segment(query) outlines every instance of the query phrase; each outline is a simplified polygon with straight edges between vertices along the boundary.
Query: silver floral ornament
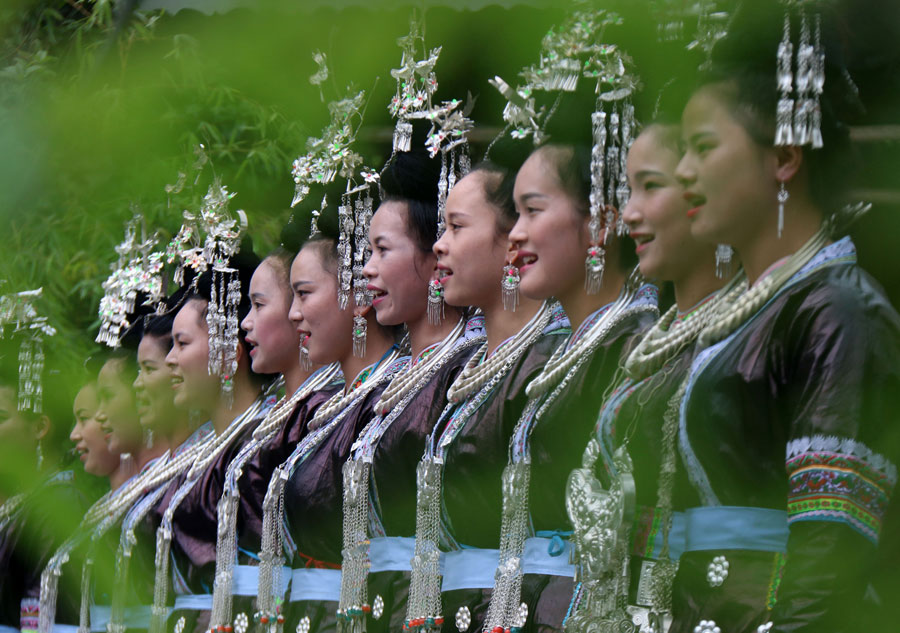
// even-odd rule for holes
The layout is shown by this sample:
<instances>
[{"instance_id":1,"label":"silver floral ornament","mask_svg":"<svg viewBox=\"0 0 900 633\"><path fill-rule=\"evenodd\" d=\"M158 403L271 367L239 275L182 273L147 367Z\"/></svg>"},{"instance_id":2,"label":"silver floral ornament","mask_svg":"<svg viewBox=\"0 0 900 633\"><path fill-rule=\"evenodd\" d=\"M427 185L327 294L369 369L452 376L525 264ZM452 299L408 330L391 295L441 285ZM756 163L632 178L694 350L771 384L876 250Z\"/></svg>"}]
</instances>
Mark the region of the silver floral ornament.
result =
<instances>
[{"instance_id":1,"label":"silver floral ornament","mask_svg":"<svg viewBox=\"0 0 900 633\"><path fill-rule=\"evenodd\" d=\"M383 614L384 610L384 601L381 595L376 595L372 607L372 612L373 618L377 620L380 619Z\"/></svg>"},{"instance_id":2,"label":"silver floral ornament","mask_svg":"<svg viewBox=\"0 0 900 633\"><path fill-rule=\"evenodd\" d=\"M249 619L246 613L241 612L235 617L234 624L234 629L235 633L246 633L249 625Z\"/></svg>"},{"instance_id":3,"label":"silver floral ornament","mask_svg":"<svg viewBox=\"0 0 900 633\"><path fill-rule=\"evenodd\" d=\"M713 620L701 620L698 625L693 628L693 633L721 633L721 629L716 624Z\"/></svg>"},{"instance_id":4,"label":"silver floral ornament","mask_svg":"<svg viewBox=\"0 0 900 633\"><path fill-rule=\"evenodd\" d=\"M769 633L773 626L773 622L768 622L758 626L755 633Z\"/></svg>"},{"instance_id":5,"label":"silver floral ornament","mask_svg":"<svg viewBox=\"0 0 900 633\"><path fill-rule=\"evenodd\" d=\"M718 587L723 584L729 573L729 563L725 556L720 555L713 558L708 567L707 572L707 581L711 587Z\"/></svg>"},{"instance_id":6,"label":"silver floral ornament","mask_svg":"<svg viewBox=\"0 0 900 633\"><path fill-rule=\"evenodd\" d=\"M304 616L298 623L296 629L296 633L309 633L311 624L310 625L310 620L308 616Z\"/></svg>"},{"instance_id":7,"label":"silver floral ornament","mask_svg":"<svg viewBox=\"0 0 900 633\"><path fill-rule=\"evenodd\" d=\"M177 621L174 627L174 633L183 633L186 624L186 620L184 616L181 616Z\"/></svg>"},{"instance_id":8,"label":"silver floral ornament","mask_svg":"<svg viewBox=\"0 0 900 633\"><path fill-rule=\"evenodd\" d=\"M467 630L471 624L471 614L469 609L467 606L463 606L458 609L455 617L455 621L457 628L461 633Z\"/></svg>"}]
</instances>

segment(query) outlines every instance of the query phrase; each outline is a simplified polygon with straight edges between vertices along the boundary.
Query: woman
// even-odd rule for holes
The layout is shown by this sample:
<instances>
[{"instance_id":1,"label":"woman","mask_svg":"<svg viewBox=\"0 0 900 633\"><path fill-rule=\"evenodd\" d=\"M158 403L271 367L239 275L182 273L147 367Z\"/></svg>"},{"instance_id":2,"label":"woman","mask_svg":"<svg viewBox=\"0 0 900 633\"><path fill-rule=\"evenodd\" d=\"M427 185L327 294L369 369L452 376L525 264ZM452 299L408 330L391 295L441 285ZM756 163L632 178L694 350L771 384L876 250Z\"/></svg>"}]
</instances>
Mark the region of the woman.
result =
<instances>
[{"instance_id":1,"label":"woman","mask_svg":"<svg viewBox=\"0 0 900 633\"><path fill-rule=\"evenodd\" d=\"M274 403L266 391L268 378L253 373L250 366L249 346L243 336L239 335L235 349L236 371L231 378L230 396L226 396L221 377L209 373L210 346L223 345L224 341L214 340L208 324L207 311L211 309L212 275L204 273L186 296L174 319L172 331L173 345L165 360L171 369L175 404L185 410L198 410L211 421L214 435L195 455L189 469L170 486L156 510L158 518L154 599L150 628L155 633L161 632L169 615L170 626L190 630L207 629L211 609L216 557L217 506L222 495L227 466ZM233 257L229 265L246 289L250 275L260 261L251 254L242 253ZM245 317L249 309L249 297L242 291L237 308L238 319ZM175 593L174 608L168 615L168 587L171 581Z\"/></svg>"},{"instance_id":2,"label":"woman","mask_svg":"<svg viewBox=\"0 0 900 633\"><path fill-rule=\"evenodd\" d=\"M367 630L399 630L405 616L410 567L415 541L415 473L421 450L446 402L446 391L481 341L481 318L466 321L460 309L446 308L443 320L429 314L429 281L433 277L437 261L432 249L438 233L437 186L439 174L434 161L422 153L397 153L382 174L382 190L386 194L371 221L369 236L372 254L363 270L379 324L386 326L406 325L412 353L410 366L395 377L375 406L375 416L358 438L344 472L344 556L339 614L348 620L368 618ZM367 616L361 608L371 603L376 612ZM349 494L361 482L365 494Z\"/></svg>"},{"instance_id":3,"label":"woman","mask_svg":"<svg viewBox=\"0 0 900 633\"><path fill-rule=\"evenodd\" d=\"M835 90L849 90L840 73L829 70L821 107L822 150L790 145L773 147L777 95L774 68L759 68L756 52L742 45L762 42L767 53L775 50L781 19L749 38L737 28L718 48L713 71L691 97L681 118L686 151L675 173L686 189L692 233L699 241L732 243L742 262L752 287L702 333L700 343L705 346L691 365L677 417L679 449L698 507L687 508L686 547L674 581L672 631L711 630L855 630L865 609L864 594L879 557L880 527L896 477L897 431L879 421L896 417L899 380L896 358L900 320L879 286L856 263L855 247L849 238L836 239L842 226L838 207L847 173L848 137L835 115Z\"/></svg>"},{"instance_id":4,"label":"woman","mask_svg":"<svg viewBox=\"0 0 900 633\"><path fill-rule=\"evenodd\" d=\"M290 541L296 547L292 562L291 591L284 612L287 630L293 630L301 623L315 631L333 629L340 590L342 482L341 468L349 455L351 444L371 417L373 405L391 377L409 361L401 357L392 332L378 326L371 307L357 305L352 295L345 310L338 305L338 275L339 261L337 242L323 222L323 233L309 240L298 253L291 267L291 283L294 295L290 313L312 364L338 363L344 376L352 376L341 390L320 406L306 424L306 433L286 462L279 467L272 479L266 499L283 500L268 507L264 522L277 528L284 523L288 533L274 536L275 543ZM281 544L274 549L272 535L264 533L264 545L261 558L282 557ZM364 349L354 345L353 332L358 342L360 329L367 333ZM277 590L260 585L260 599ZM270 516L280 508L284 514L283 520Z\"/></svg>"},{"instance_id":5,"label":"woman","mask_svg":"<svg viewBox=\"0 0 900 633\"><path fill-rule=\"evenodd\" d=\"M575 529L574 540L583 583L566 625L569 630L579 630L598 620L633 619L646 627L652 619L657 626L668 609L662 596L647 591L664 548L675 561L682 550L680 514L671 530L665 527L672 508L658 498L657 483L661 464L659 428L669 400L676 391L689 365L696 336L720 303L716 293L724 281L716 276L715 246L698 242L691 237L687 203L674 173L679 160L679 127L659 118L640 133L628 153L627 171L631 194L622 216L635 243L640 270L645 277L672 283L675 303L640 341L625 363L626 375L604 401L597 423L596 436L589 444L581 466L570 478L566 500ZM633 477L638 509L634 523L622 526L622 539L631 546L630 553L622 548L621 555L630 557L605 565L597 564L603 557L590 536L601 518L593 515L581 500L591 497L591 486L610 489L611 473L630 469L627 476ZM628 610L608 613L601 596L604 592L622 597L616 608ZM619 576L626 564L632 575Z\"/></svg>"},{"instance_id":6,"label":"woman","mask_svg":"<svg viewBox=\"0 0 900 633\"><path fill-rule=\"evenodd\" d=\"M145 438L145 429L142 425L133 384L137 377L138 369L134 348L121 348L110 353L97 375L97 383L99 406L97 417L106 432L106 437L111 451L122 456L126 469L131 463L132 471L129 476L140 472L149 464L165 452L166 446L162 444L148 447Z\"/></svg>"},{"instance_id":7,"label":"woman","mask_svg":"<svg viewBox=\"0 0 900 633\"><path fill-rule=\"evenodd\" d=\"M574 570L569 563L568 524L564 504L560 494L570 471L579 464L572 441L589 436L605 393L619 365L621 353L627 340L648 327L657 316L655 287L643 285L638 275L625 281L631 267L625 244L614 236L617 211L609 207L604 213L597 237L592 236L590 212L591 180L590 152L577 146L552 144L536 149L520 168L513 193L519 218L510 233L522 294L535 299L557 297L569 318L573 332L526 389L529 401L513 432L509 464L503 474L504 522L500 534L500 566L486 625L490 628L524 626L526 621L537 630L558 630L569 606ZM582 254L593 250L593 238L606 247L602 284L595 293L587 292L589 271ZM518 610L523 601L528 607L527 621Z\"/></svg>"},{"instance_id":8,"label":"woman","mask_svg":"<svg viewBox=\"0 0 900 633\"><path fill-rule=\"evenodd\" d=\"M339 373L339 368L333 365L315 372L300 366L300 335L288 317L293 296L290 285L289 273L292 260L291 252L281 248L266 257L253 273L249 286L250 311L241 323L250 347L251 369L259 374L280 374L284 378L285 396L269 413L227 468L224 492L218 508L219 536L216 551L216 579L213 598L212 627L237 625L257 611L254 604L258 589L258 556L261 546L263 503L269 481L275 468L287 458L292 447L284 435L297 432L298 416L306 413L311 405L320 404L324 397L318 393L332 384Z\"/></svg>"},{"instance_id":9,"label":"woman","mask_svg":"<svg viewBox=\"0 0 900 633\"><path fill-rule=\"evenodd\" d=\"M508 234L516 219L512 199L513 173L497 165L483 164L459 181L449 194L445 211L446 230L434 247L448 305L479 307L484 315L486 342L478 349L448 390L449 402L430 437L418 469L418 501L416 513L416 554L420 563L413 566L406 625L416 628L441 625L451 629L454 613L460 623L482 627L487 591L492 587L497 560L495 547L500 525L500 486L484 482L499 482L512 429L525 403L524 387L561 342L567 325L564 315L548 303L523 298L514 312L504 311L501 286L508 249ZM445 556L442 585L438 546L450 551ZM441 521L440 505L446 508L446 522Z\"/></svg>"},{"instance_id":10,"label":"woman","mask_svg":"<svg viewBox=\"0 0 900 633\"><path fill-rule=\"evenodd\" d=\"M212 424L206 423L195 429L188 414L174 406L171 369L164 361L172 346L172 332L173 314L145 318L137 355L139 372L134 384L142 426L154 434L154 443L170 448L163 458L167 463L167 478L137 501L123 518L115 561L115 581L112 595L108 629L114 633L127 629L145 630L149 627L150 607L153 601L155 537L157 527L155 510L173 481L191 462L191 457L212 434Z\"/></svg>"},{"instance_id":11,"label":"woman","mask_svg":"<svg viewBox=\"0 0 900 633\"><path fill-rule=\"evenodd\" d=\"M58 439L71 413L61 405L71 395L70 387L57 376L46 375L42 380L45 393L42 413L19 409L17 363L8 361L15 358L18 350L5 340L0 352L2 359L0 374L0 431L3 456L0 478L3 503L0 507L0 559L4 572L0 587L0 626L16 630L23 628L37 629L33 617L40 589L40 574L54 550L70 535L73 524L60 519L82 516L92 499L91 483L60 463ZM99 476L107 476L114 471L119 459L107 451L102 431L92 418L96 405L95 388L84 390L78 403L85 418L91 418L90 451L85 450L92 471ZM62 621L75 622L77 617L77 591L66 591L61 617ZM19 340L16 336L11 342L18 346Z\"/></svg>"}]
</instances>

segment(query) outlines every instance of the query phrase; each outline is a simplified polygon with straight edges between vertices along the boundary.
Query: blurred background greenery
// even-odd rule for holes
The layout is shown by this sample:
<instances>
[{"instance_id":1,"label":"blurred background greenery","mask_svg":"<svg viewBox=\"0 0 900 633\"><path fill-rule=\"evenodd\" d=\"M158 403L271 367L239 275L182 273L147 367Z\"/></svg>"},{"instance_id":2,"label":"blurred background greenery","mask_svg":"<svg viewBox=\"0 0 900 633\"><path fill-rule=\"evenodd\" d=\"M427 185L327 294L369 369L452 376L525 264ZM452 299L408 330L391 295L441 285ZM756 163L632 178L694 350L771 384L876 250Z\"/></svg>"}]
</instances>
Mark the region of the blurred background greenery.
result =
<instances>
[{"instance_id":1,"label":"blurred background greenery","mask_svg":"<svg viewBox=\"0 0 900 633\"><path fill-rule=\"evenodd\" d=\"M395 85L389 71L400 63L396 38L406 34L412 9L425 10L427 46L444 46L437 68L440 100L472 94L478 97L473 116L479 126L475 139L483 144L501 126L502 98L486 81L497 74L512 82L518 69L536 61L542 35L564 16L564 3L471 0L418 2L173 0L4 0L0 13L0 223L5 253L0 259L0 279L8 280L0 293L44 286L44 308L60 331L61 346L73 359L85 356L91 349L101 288L133 205L139 206L150 226L171 234L180 226L181 212L207 190L208 174L177 196L166 196L165 187L190 168L196 144L206 144L215 171L237 196L232 204L248 211L256 251L262 255L275 244L281 227L287 220L293 187L289 168L310 135L317 135L328 119L324 100L334 99L348 82L371 91L360 147L368 165L381 165L387 156L392 125L386 107ZM888 288L896 302L900 297L900 272L893 259L900 250L900 188L897 184L900 96L898 3L891 0L836 2L848 30L848 63L868 109L854 129L866 164L857 191L875 203L874 211L855 229L863 261ZM658 42L653 2L611 0L600 5L623 13L625 25L617 36L634 55L649 91L658 86L671 68L667 60L681 49ZM317 70L310 53L325 51L332 73L322 92L307 79Z\"/></svg>"}]
</instances>

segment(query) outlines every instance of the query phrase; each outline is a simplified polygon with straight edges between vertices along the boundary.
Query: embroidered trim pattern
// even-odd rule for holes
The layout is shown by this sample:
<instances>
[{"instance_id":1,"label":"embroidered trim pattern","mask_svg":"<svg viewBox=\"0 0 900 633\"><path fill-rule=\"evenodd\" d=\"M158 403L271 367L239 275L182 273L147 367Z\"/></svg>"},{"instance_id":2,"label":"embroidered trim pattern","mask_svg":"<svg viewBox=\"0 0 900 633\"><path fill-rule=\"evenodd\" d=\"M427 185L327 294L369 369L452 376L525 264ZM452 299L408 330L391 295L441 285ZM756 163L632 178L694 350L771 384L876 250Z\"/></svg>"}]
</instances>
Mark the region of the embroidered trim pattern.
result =
<instances>
[{"instance_id":1,"label":"embroidered trim pattern","mask_svg":"<svg viewBox=\"0 0 900 633\"><path fill-rule=\"evenodd\" d=\"M882 523L897 476L896 466L884 457L871 451L863 444L853 439L817 435L810 437L798 438L788 443L786 467L789 478L788 505L788 525L800 521L833 521L845 523L877 545Z\"/></svg>"}]
</instances>

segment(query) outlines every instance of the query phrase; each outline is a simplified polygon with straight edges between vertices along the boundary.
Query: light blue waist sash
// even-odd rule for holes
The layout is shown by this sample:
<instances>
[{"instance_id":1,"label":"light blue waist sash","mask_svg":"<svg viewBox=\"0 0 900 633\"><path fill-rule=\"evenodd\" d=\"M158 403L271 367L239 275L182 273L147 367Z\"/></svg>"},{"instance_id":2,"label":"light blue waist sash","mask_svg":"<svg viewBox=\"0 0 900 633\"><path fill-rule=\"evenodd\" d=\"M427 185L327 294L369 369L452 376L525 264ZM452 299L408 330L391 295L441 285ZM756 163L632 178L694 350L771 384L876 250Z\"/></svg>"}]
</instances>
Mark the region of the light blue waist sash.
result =
<instances>
[{"instance_id":1,"label":"light blue waist sash","mask_svg":"<svg viewBox=\"0 0 900 633\"><path fill-rule=\"evenodd\" d=\"M789 533L786 511L764 508L728 506L706 506L688 509L685 513L684 552L735 549L778 552L785 552Z\"/></svg>"},{"instance_id":2,"label":"light blue waist sash","mask_svg":"<svg viewBox=\"0 0 900 633\"><path fill-rule=\"evenodd\" d=\"M203 611L212 609L213 597L211 594L182 594L175 597L174 610L196 610Z\"/></svg>"},{"instance_id":3,"label":"light blue waist sash","mask_svg":"<svg viewBox=\"0 0 900 633\"><path fill-rule=\"evenodd\" d=\"M462 549L444 554L442 592L460 589L490 589L494 587L494 575L499 563L499 549ZM557 547L555 539L533 537L525 540L523 556L523 573L570 577L574 577L575 570L574 565L569 562L573 546L570 542L563 542L563 547Z\"/></svg>"},{"instance_id":4,"label":"light blue waist sash","mask_svg":"<svg viewBox=\"0 0 900 633\"><path fill-rule=\"evenodd\" d=\"M370 572L374 573L385 571L411 571L411 561L415 554L415 538L407 537L379 537L371 539L369 548Z\"/></svg>"},{"instance_id":5,"label":"light blue waist sash","mask_svg":"<svg viewBox=\"0 0 900 633\"><path fill-rule=\"evenodd\" d=\"M124 615L124 623L127 628L145 629L149 628L151 616L151 606L138 606L136 607L126 607ZM91 629L91 633L106 633L111 615L111 607L107 605L92 605L90 609Z\"/></svg>"},{"instance_id":6,"label":"light blue waist sash","mask_svg":"<svg viewBox=\"0 0 900 633\"><path fill-rule=\"evenodd\" d=\"M333 569L301 568L292 570L290 600L291 602L311 600L326 601L339 601L341 588L341 571Z\"/></svg>"},{"instance_id":7,"label":"light blue waist sash","mask_svg":"<svg viewBox=\"0 0 900 633\"><path fill-rule=\"evenodd\" d=\"M4 625L0 625L0 633L20 633L19 629L10 626Z\"/></svg>"},{"instance_id":8,"label":"light blue waist sash","mask_svg":"<svg viewBox=\"0 0 900 633\"><path fill-rule=\"evenodd\" d=\"M232 595L236 596L253 597L258 596L259 582L259 567L248 565L235 565L232 586ZM287 567L282 567L281 578L281 587L280 596L284 596L287 591L289 583L291 579L291 568Z\"/></svg>"}]
</instances>

